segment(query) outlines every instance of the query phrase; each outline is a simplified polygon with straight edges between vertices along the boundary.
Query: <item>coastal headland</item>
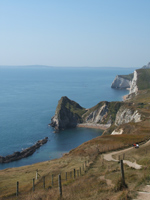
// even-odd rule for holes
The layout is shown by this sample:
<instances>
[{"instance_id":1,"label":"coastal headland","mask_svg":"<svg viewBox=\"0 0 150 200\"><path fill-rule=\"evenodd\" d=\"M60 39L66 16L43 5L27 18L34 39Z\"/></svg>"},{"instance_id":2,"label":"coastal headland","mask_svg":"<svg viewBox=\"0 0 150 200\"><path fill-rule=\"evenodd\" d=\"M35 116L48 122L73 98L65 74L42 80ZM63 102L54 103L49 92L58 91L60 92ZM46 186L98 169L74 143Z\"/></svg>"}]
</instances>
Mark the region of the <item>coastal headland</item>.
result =
<instances>
[{"instance_id":1,"label":"coastal headland","mask_svg":"<svg viewBox=\"0 0 150 200\"><path fill-rule=\"evenodd\" d=\"M86 142L76 148L71 150L68 154L63 155L61 158L23 167L1 170L0 173L1 181L0 185L1 191L0 198L10 199L16 199L14 185L18 180L21 185L20 199L60 199L58 188L58 174L62 176L63 199L67 200L80 199L92 199L96 200L103 199L115 200L126 199L136 199L138 191L142 189L149 181L150 164L149 160L150 152L150 142L146 143L150 138L149 132L150 128L149 118L150 114L150 106L149 102L150 96L150 89L149 84L145 85L145 80L150 80L150 70L139 69L134 72L132 82L132 91L124 102L110 102L104 101L89 109L82 108L80 105L66 97L62 97L58 104L55 115L51 124L55 129L62 130L66 128L74 127L82 125L92 127L96 121L96 127L108 125L108 126L103 135ZM141 169L137 169L124 164L125 180L127 187L123 187L122 182L120 168L120 159L136 163L141 166ZM39 179L35 180L35 191L32 193L32 178L36 176L37 168L39 175ZM106 159L105 153L116 151L112 159ZM76 177L73 179L70 178L74 169L76 169ZM137 149L132 147L132 143L139 143L139 148ZM45 191L43 188L43 180L46 180L45 185ZM77 175L81 168L82 172L80 177ZM128 151L119 151L128 148L129 147ZM53 182L50 182L50 177L53 177ZM142 78L144 74L144 81ZM116 133L121 133L120 135Z\"/></svg>"}]
</instances>

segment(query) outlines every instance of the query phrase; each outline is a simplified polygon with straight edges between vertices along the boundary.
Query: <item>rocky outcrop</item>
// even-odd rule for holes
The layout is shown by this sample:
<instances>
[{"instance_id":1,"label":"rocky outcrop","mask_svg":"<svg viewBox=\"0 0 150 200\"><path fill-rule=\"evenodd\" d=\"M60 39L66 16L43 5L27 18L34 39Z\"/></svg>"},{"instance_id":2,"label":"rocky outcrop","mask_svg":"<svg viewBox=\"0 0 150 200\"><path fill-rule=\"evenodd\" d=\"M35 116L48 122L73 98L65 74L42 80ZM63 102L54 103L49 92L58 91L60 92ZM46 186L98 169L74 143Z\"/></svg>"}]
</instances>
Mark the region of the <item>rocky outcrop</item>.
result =
<instances>
[{"instance_id":1,"label":"rocky outcrop","mask_svg":"<svg viewBox=\"0 0 150 200\"><path fill-rule=\"evenodd\" d=\"M29 156L33 154L36 150L37 149L39 148L46 143L47 143L48 139L48 137L47 137L43 139L38 141L36 144L28 148L23 150L24 151L19 152L18 150L18 152L14 152L13 154L3 157L4 156L0 156L0 163L8 163L14 161L16 161Z\"/></svg>"},{"instance_id":2,"label":"rocky outcrop","mask_svg":"<svg viewBox=\"0 0 150 200\"><path fill-rule=\"evenodd\" d=\"M112 135L119 135L123 134L123 129L122 128L118 130L114 130L111 134Z\"/></svg>"},{"instance_id":3,"label":"rocky outcrop","mask_svg":"<svg viewBox=\"0 0 150 200\"><path fill-rule=\"evenodd\" d=\"M95 110L89 113L85 119L84 121L87 123L99 123L103 122L105 117L108 113L108 106L105 101L104 104Z\"/></svg>"},{"instance_id":4,"label":"rocky outcrop","mask_svg":"<svg viewBox=\"0 0 150 200\"><path fill-rule=\"evenodd\" d=\"M119 135L124 133L124 127L131 122L135 123L140 122L141 122L142 116L139 110L138 111L138 106L133 103L121 102L110 102L104 101L99 103L95 106L91 108L87 109L82 108L80 105L66 97L62 97L58 104L55 115L52 119L51 127L52 125L56 130L60 130L68 128L76 127L76 126L80 127L95 128L99 128L105 130L104 133L105 134Z\"/></svg>"},{"instance_id":5,"label":"rocky outcrop","mask_svg":"<svg viewBox=\"0 0 150 200\"><path fill-rule=\"evenodd\" d=\"M111 86L112 88L119 89L129 89L131 85L131 80L125 77L120 76L122 75L117 75L114 80Z\"/></svg>"},{"instance_id":6,"label":"rocky outcrop","mask_svg":"<svg viewBox=\"0 0 150 200\"><path fill-rule=\"evenodd\" d=\"M63 129L76 127L77 124L82 122L82 116L86 111L86 109L82 107L77 103L69 99L69 98L65 96L61 98L58 103L55 114L51 119L51 123L50 125L56 129L54 130L63 130Z\"/></svg>"},{"instance_id":7,"label":"rocky outcrop","mask_svg":"<svg viewBox=\"0 0 150 200\"><path fill-rule=\"evenodd\" d=\"M124 106L122 106L119 110L116 115L115 124L117 126L121 125L122 124L128 123L132 121L136 123L141 121L141 114L139 114L138 110L134 110L129 108L127 108Z\"/></svg>"},{"instance_id":8,"label":"rocky outcrop","mask_svg":"<svg viewBox=\"0 0 150 200\"><path fill-rule=\"evenodd\" d=\"M55 114L52 118L51 120L51 124L49 124L57 130L62 130L68 128L76 127L78 124L82 124L82 123L86 124L90 124L90 127L93 123L94 127L96 125L103 127L110 127L115 120L115 117L119 109L122 104L121 102L106 102L108 101L101 102L95 106L89 109L82 108L80 105L66 97L62 97L58 103Z\"/></svg>"}]
</instances>

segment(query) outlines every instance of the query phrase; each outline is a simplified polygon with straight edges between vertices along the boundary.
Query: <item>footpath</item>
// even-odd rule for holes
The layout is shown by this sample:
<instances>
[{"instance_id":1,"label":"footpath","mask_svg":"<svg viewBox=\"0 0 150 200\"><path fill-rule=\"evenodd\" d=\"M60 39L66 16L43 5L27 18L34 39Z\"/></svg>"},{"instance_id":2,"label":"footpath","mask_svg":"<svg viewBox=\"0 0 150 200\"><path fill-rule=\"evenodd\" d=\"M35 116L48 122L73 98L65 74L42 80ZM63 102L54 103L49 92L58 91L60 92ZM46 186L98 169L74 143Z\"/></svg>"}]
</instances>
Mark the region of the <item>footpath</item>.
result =
<instances>
[{"instance_id":1,"label":"footpath","mask_svg":"<svg viewBox=\"0 0 150 200\"><path fill-rule=\"evenodd\" d=\"M146 185L141 191L137 191L138 194L136 199L132 199L135 200L150 200L150 185ZM118 162L119 160L113 158L112 156L118 154L122 154L134 148L132 147L130 147L130 148L118 151L112 152L106 154L102 154L104 155L104 159L107 161L113 161ZM127 164L130 167L137 169L141 169L142 167L143 166L136 163L137 162L132 162L127 160L123 160L123 163ZM143 146L149 145L150 143L150 139L149 141L142 145Z\"/></svg>"}]
</instances>

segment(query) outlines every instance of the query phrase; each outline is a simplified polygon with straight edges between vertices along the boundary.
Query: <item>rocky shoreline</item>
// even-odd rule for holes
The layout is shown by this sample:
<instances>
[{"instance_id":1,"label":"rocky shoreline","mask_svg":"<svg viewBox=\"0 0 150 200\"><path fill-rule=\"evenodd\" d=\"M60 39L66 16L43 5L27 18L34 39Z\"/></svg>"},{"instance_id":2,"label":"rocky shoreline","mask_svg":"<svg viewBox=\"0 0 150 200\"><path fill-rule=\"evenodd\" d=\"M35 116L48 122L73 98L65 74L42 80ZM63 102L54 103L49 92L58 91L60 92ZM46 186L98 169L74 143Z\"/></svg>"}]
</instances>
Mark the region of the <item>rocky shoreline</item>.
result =
<instances>
[{"instance_id":1,"label":"rocky shoreline","mask_svg":"<svg viewBox=\"0 0 150 200\"><path fill-rule=\"evenodd\" d=\"M0 163L8 163L14 161L16 161L29 156L33 154L36 150L37 149L39 148L46 143L47 143L48 139L48 137L45 137L45 138L36 142L36 144L28 148L23 150L24 151L19 152L18 150L18 152L14 152L13 154L3 157L4 156L0 156Z\"/></svg>"}]
</instances>

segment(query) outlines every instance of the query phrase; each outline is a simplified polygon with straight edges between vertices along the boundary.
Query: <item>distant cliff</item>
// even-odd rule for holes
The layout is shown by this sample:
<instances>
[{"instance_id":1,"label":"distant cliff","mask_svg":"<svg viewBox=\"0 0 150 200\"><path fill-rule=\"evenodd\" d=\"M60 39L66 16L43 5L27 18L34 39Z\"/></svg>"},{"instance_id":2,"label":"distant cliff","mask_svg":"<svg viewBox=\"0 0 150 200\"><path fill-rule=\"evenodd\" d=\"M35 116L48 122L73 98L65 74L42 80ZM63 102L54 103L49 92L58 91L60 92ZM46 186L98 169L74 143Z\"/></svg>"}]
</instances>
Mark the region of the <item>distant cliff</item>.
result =
<instances>
[{"instance_id":1,"label":"distant cliff","mask_svg":"<svg viewBox=\"0 0 150 200\"><path fill-rule=\"evenodd\" d=\"M132 74L126 75L117 75L112 83L111 87L113 88L120 89L129 89L130 88L133 76L133 72Z\"/></svg>"},{"instance_id":2,"label":"distant cliff","mask_svg":"<svg viewBox=\"0 0 150 200\"><path fill-rule=\"evenodd\" d=\"M150 61L148 64L143 66L143 67L141 68L146 69L150 68Z\"/></svg>"},{"instance_id":3,"label":"distant cliff","mask_svg":"<svg viewBox=\"0 0 150 200\"><path fill-rule=\"evenodd\" d=\"M130 94L134 93L137 94L138 90L149 89L150 87L150 62L146 65L145 65L141 68L134 71L135 72L128 75L117 75L112 83L111 87L117 89L129 89L129 94Z\"/></svg>"}]
</instances>

